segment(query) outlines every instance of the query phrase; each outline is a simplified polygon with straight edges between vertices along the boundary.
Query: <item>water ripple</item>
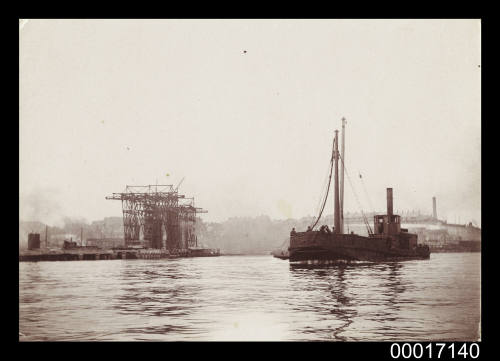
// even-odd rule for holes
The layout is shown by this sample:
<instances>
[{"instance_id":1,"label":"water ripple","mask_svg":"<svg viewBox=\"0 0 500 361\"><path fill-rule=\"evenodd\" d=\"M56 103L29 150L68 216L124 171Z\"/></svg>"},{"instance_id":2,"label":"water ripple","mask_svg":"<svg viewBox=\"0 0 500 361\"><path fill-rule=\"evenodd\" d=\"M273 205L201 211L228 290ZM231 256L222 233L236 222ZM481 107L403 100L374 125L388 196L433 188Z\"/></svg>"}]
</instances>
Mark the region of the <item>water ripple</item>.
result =
<instances>
[{"instance_id":1,"label":"water ripple","mask_svg":"<svg viewBox=\"0 0 500 361\"><path fill-rule=\"evenodd\" d=\"M328 265L309 265L293 264L267 256L248 256L162 260L128 260L19 263L20 340L64 340L131 341L214 340L327 340L331 341L410 340L475 340L479 339L480 301L480 253L464 254L432 254L430 260L399 263L371 263Z\"/></svg>"}]
</instances>

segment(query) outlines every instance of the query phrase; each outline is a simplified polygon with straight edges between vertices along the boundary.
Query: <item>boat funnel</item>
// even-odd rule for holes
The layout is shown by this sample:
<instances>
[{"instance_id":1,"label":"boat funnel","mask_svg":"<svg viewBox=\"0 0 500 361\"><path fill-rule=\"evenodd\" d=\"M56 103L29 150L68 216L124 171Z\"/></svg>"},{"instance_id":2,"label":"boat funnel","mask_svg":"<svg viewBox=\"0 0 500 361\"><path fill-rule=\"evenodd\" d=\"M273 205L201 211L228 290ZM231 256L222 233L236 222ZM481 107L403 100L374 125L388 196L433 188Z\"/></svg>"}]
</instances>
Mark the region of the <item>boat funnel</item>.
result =
<instances>
[{"instance_id":1,"label":"boat funnel","mask_svg":"<svg viewBox=\"0 0 500 361\"><path fill-rule=\"evenodd\" d=\"M387 215L389 218L389 223L392 218L393 214L393 192L392 188L387 188Z\"/></svg>"}]
</instances>

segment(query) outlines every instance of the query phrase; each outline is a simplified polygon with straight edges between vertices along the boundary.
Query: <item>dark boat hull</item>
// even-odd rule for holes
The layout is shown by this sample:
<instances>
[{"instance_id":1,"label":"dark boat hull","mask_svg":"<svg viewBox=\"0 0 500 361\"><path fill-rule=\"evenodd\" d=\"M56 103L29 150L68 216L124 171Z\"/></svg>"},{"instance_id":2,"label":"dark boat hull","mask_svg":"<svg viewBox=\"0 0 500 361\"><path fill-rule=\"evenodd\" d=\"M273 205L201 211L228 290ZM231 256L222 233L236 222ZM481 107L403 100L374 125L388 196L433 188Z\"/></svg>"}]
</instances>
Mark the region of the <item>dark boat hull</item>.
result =
<instances>
[{"instance_id":1,"label":"dark boat hull","mask_svg":"<svg viewBox=\"0 0 500 361\"><path fill-rule=\"evenodd\" d=\"M290 254L289 261L317 260L348 261L370 261L374 262L387 261L402 261L420 259L429 259L429 254L408 254L392 253L392 254L367 250L358 250L354 251L350 249L328 249L313 248L307 249L296 250Z\"/></svg>"},{"instance_id":2,"label":"dark boat hull","mask_svg":"<svg viewBox=\"0 0 500 361\"><path fill-rule=\"evenodd\" d=\"M428 259L430 255L429 247L421 246L414 247L408 246L404 239L400 239L395 237L367 237L351 234L344 235L330 234L323 234L319 232L303 232L291 237L289 252L289 259L292 263L294 261L317 260L348 261L400 261L420 259Z\"/></svg>"}]
</instances>

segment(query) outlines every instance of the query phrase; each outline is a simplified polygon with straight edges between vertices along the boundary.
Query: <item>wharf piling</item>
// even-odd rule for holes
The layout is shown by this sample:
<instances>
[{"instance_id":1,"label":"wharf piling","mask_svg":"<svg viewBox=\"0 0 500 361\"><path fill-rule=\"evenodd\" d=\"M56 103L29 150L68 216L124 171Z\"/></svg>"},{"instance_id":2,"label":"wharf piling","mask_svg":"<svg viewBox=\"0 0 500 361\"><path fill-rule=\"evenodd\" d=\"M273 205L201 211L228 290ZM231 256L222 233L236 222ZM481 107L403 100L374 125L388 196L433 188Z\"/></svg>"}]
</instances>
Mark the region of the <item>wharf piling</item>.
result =
<instances>
[{"instance_id":1,"label":"wharf piling","mask_svg":"<svg viewBox=\"0 0 500 361\"><path fill-rule=\"evenodd\" d=\"M119 259L123 260L130 259L164 259L168 258L201 257L220 256L220 249L196 249L198 248L177 250L170 252L164 249L103 249L84 247L83 248L63 249L42 249L21 251L19 255L19 261L29 261L33 262L40 261L67 261L90 260L115 260Z\"/></svg>"}]
</instances>

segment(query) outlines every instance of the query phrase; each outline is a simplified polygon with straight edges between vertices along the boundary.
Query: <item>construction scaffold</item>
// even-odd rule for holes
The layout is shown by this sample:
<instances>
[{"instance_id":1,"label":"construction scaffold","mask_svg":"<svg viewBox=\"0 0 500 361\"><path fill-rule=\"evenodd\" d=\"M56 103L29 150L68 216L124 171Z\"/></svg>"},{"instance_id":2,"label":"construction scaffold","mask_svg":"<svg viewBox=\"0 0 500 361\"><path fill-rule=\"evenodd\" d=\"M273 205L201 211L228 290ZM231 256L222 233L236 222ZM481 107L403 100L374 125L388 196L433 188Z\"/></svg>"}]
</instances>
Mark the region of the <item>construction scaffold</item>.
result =
<instances>
[{"instance_id":1,"label":"construction scaffold","mask_svg":"<svg viewBox=\"0 0 500 361\"><path fill-rule=\"evenodd\" d=\"M147 248L174 250L180 250L199 246L195 232L196 214L208 212L194 206L194 198L189 198L178 193L178 188L170 185L127 186L123 193L114 193L105 199L110 200L121 200L122 204L125 247L140 246Z\"/></svg>"}]
</instances>

